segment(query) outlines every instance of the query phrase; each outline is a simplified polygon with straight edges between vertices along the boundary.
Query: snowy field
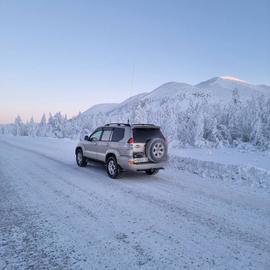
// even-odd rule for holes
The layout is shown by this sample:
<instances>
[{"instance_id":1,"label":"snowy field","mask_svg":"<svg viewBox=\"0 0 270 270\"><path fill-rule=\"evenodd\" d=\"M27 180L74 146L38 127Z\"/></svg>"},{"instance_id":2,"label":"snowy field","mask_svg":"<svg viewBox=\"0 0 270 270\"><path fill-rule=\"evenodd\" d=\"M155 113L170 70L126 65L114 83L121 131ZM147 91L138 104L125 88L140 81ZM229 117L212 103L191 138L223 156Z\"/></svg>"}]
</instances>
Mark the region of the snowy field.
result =
<instances>
[{"instance_id":1,"label":"snowy field","mask_svg":"<svg viewBox=\"0 0 270 270\"><path fill-rule=\"evenodd\" d=\"M225 181L205 175L195 174L171 166L156 176L150 177L143 174L124 173L119 180L111 180L107 176L103 165L94 163L84 168L79 168L75 163L74 148L77 142L67 139L0 136L0 269L246 269L270 269L270 198L267 186L261 185L243 185L243 181ZM237 160L244 160L245 165L269 171L269 156L259 157L249 152L243 159L240 152L234 155L218 152L209 153L200 150L201 161L215 162L226 165L244 165L235 164ZM199 155L195 150L183 150L187 153L171 153L176 156L194 159ZM256 183L256 179L250 180Z\"/></svg>"}]
</instances>

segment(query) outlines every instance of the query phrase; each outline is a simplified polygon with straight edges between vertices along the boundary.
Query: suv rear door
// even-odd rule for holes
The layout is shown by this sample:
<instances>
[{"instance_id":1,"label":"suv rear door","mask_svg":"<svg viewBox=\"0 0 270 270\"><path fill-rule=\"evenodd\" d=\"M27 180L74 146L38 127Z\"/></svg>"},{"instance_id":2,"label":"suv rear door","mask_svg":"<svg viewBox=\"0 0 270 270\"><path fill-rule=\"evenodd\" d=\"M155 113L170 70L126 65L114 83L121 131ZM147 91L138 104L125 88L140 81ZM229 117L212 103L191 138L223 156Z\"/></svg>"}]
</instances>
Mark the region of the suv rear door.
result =
<instances>
[{"instance_id":1,"label":"suv rear door","mask_svg":"<svg viewBox=\"0 0 270 270\"><path fill-rule=\"evenodd\" d=\"M106 152L110 144L111 139L112 135L113 129L112 127L103 127L102 130L102 134L100 139L101 140L97 142L96 157L97 160L105 161L105 158Z\"/></svg>"},{"instance_id":2,"label":"suv rear door","mask_svg":"<svg viewBox=\"0 0 270 270\"><path fill-rule=\"evenodd\" d=\"M146 127L138 126L140 127L135 127L132 129L134 142L133 145L133 155L135 160L139 162L144 162L148 161L148 159L145 153L146 151L146 143L150 141L151 139L158 138L164 139L164 137L159 127Z\"/></svg>"},{"instance_id":3,"label":"suv rear door","mask_svg":"<svg viewBox=\"0 0 270 270\"><path fill-rule=\"evenodd\" d=\"M111 150L120 155L120 156L125 155L126 155L127 147L127 142L128 138L126 141L124 140L125 134L126 129L123 127L113 127L113 132L110 144L109 143L110 150Z\"/></svg>"}]
</instances>

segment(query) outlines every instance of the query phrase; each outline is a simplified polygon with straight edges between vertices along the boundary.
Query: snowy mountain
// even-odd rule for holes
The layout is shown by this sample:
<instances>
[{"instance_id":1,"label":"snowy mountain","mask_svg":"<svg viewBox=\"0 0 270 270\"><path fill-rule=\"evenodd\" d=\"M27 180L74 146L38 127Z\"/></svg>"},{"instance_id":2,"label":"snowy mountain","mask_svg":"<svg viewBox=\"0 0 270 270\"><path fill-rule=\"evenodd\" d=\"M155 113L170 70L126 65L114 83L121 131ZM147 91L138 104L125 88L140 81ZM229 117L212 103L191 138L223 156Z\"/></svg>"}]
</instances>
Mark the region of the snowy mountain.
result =
<instances>
[{"instance_id":1,"label":"snowy mountain","mask_svg":"<svg viewBox=\"0 0 270 270\"><path fill-rule=\"evenodd\" d=\"M113 109L119 104L116 103L107 103L103 104L98 104L93 106L81 114L86 115L92 115L100 113L105 113L112 110Z\"/></svg>"},{"instance_id":2,"label":"snowy mountain","mask_svg":"<svg viewBox=\"0 0 270 270\"><path fill-rule=\"evenodd\" d=\"M38 125L32 121L27 124L22 123L21 117L17 117L14 124L0 127L0 133L10 133L23 136L27 135L40 136L66 137L75 138L82 137L92 131L98 126L111 122L127 122L128 120L132 123L152 123L160 126L169 141L176 141L181 145L204 146L214 147L220 145L229 145L233 146L247 142L262 148L270 148L270 87L265 85L253 85L237 78L228 76L213 78L195 85L176 82L169 82L162 85L150 92L142 93L131 97L118 104L113 103L96 105L68 120L59 113L50 116L47 122L45 116Z\"/></svg>"},{"instance_id":3,"label":"snowy mountain","mask_svg":"<svg viewBox=\"0 0 270 270\"><path fill-rule=\"evenodd\" d=\"M265 85L253 85L241 80L234 77L224 76L222 77L216 77L193 86L189 84L185 83L173 82L169 82L162 85L152 91L148 93L144 93L130 98L117 106L115 106L114 110L121 108L122 110L123 105L132 106L132 104L142 101L161 104L168 102L182 101L185 99L206 99L210 102L227 102L231 100L233 91L237 90L241 100L251 99L252 97L256 97L262 95L266 95L270 96L270 87Z\"/></svg>"},{"instance_id":4,"label":"snowy mountain","mask_svg":"<svg viewBox=\"0 0 270 270\"><path fill-rule=\"evenodd\" d=\"M236 89L242 100L250 99L251 97L255 97L261 95L270 95L270 87L261 85L253 85L237 78L229 76L223 76L221 77L216 77L198 84L195 86L205 91L206 91L212 96L215 101L221 101L226 102L230 100L232 96L232 91Z\"/></svg>"},{"instance_id":5,"label":"snowy mountain","mask_svg":"<svg viewBox=\"0 0 270 270\"><path fill-rule=\"evenodd\" d=\"M270 96L270 87L263 85L253 85L231 76L225 76L221 77L216 77L200 83L194 86L186 83L173 82L169 82L162 85L150 92L133 96L119 104L102 104L92 107L84 113L88 114L107 113L113 118L125 114L130 114L135 108L139 109L141 107L145 110L158 111L167 106L174 107L175 105L179 109L185 109L189 106L190 102L199 102L206 101L209 103L226 103L230 102L234 91L237 91L241 100L246 100L263 95Z\"/></svg>"}]
</instances>

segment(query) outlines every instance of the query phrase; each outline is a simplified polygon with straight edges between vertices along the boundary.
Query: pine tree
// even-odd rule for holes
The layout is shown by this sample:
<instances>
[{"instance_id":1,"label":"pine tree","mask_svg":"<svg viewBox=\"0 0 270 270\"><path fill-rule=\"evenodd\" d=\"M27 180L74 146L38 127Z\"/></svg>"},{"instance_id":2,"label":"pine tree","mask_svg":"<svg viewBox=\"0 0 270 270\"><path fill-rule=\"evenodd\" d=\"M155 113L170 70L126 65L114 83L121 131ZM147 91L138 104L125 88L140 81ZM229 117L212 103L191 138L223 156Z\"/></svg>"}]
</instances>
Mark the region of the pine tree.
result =
<instances>
[{"instance_id":1,"label":"pine tree","mask_svg":"<svg viewBox=\"0 0 270 270\"><path fill-rule=\"evenodd\" d=\"M14 124L15 126L14 135L17 136L24 136L25 134L25 129L24 125L20 116L18 115L15 120Z\"/></svg>"},{"instance_id":2,"label":"pine tree","mask_svg":"<svg viewBox=\"0 0 270 270\"><path fill-rule=\"evenodd\" d=\"M33 116L32 116L29 123L28 122L27 129L28 130L27 135L30 136L35 137L36 135L36 124L35 124Z\"/></svg>"},{"instance_id":3,"label":"pine tree","mask_svg":"<svg viewBox=\"0 0 270 270\"><path fill-rule=\"evenodd\" d=\"M39 124L38 123L37 132L37 136L41 136L42 137L46 136L47 127L47 123L46 116L47 115L43 114Z\"/></svg>"}]
</instances>

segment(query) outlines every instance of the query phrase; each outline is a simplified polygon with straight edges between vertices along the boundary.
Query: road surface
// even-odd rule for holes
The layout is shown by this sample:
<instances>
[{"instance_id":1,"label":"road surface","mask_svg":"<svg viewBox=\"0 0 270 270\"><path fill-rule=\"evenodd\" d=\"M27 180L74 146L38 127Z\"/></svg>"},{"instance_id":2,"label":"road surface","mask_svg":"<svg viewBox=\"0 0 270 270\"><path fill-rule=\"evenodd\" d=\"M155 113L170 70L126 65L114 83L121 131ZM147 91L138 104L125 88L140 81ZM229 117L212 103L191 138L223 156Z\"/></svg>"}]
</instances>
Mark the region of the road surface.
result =
<instances>
[{"instance_id":1,"label":"road surface","mask_svg":"<svg viewBox=\"0 0 270 270\"><path fill-rule=\"evenodd\" d=\"M44 138L2 137L0 139L0 269L246 269L270 269L270 194L254 188L213 179L201 178L195 175L179 171L168 169L155 176L147 176L143 174L126 173L118 180L109 179L102 165L93 163L85 168L79 168L75 163L74 149L75 143L71 141Z\"/></svg>"}]
</instances>

